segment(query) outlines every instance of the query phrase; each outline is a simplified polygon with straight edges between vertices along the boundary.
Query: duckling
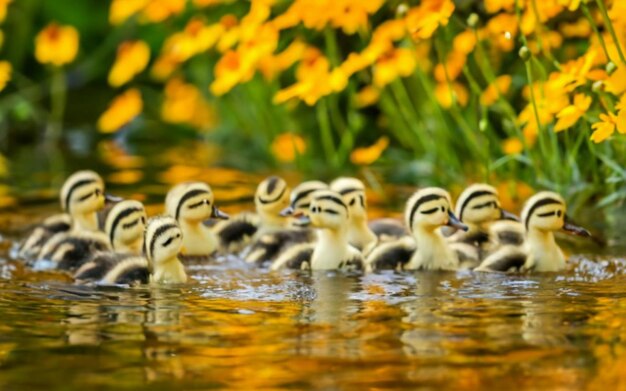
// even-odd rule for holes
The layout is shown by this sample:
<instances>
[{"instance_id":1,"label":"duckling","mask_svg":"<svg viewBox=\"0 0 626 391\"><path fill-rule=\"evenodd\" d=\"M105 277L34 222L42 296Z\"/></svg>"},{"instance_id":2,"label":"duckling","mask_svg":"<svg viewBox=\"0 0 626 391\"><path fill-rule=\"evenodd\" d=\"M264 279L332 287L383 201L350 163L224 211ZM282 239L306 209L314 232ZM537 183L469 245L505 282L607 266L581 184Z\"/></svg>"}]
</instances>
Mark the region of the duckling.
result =
<instances>
[{"instance_id":1,"label":"duckling","mask_svg":"<svg viewBox=\"0 0 626 391\"><path fill-rule=\"evenodd\" d=\"M213 255L218 249L219 244L218 239L210 227L205 226L202 222L210 218L223 219L229 219L228 215L219 210L214 204L214 195L209 185L201 182L188 182L174 186L168 193L166 197L166 212L178 222L184 234L181 255L185 257L207 257Z\"/></svg>"},{"instance_id":2,"label":"duckling","mask_svg":"<svg viewBox=\"0 0 626 391\"><path fill-rule=\"evenodd\" d=\"M218 236L220 241L220 247L231 253L235 253L239 252L249 243L254 241L264 234L285 228L288 222L287 218L279 214L289 204L289 188L286 182L281 178L277 176L271 176L262 181L257 188L254 199L256 212L256 216L249 213L243 213L227 221L223 221L215 226L214 231Z\"/></svg>"},{"instance_id":3,"label":"duckling","mask_svg":"<svg viewBox=\"0 0 626 391\"><path fill-rule=\"evenodd\" d=\"M444 238L439 228L446 225L467 230L467 226L460 222L451 209L450 193L440 188L432 187L417 191L408 201L405 210L405 217L406 225L412 233L412 238L402 238L396 241L381 244L370 253L366 260L366 266L368 270L374 270L387 268L405 270L454 270L460 267L460 256Z\"/></svg>"},{"instance_id":4,"label":"duckling","mask_svg":"<svg viewBox=\"0 0 626 391\"><path fill-rule=\"evenodd\" d=\"M271 232L258 235L255 241L242 253L242 257L249 263L254 263L258 265L268 261L273 262L281 253L294 246L312 242L317 238L314 230L300 225L297 217L308 212L311 200L313 195L316 191L328 189L328 185L320 181L306 181L295 187L291 192L289 205L278 213L283 217L289 219L286 227L280 230L275 230Z\"/></svg>"},{"instance_id":5,"label":"duckling","mask_svg":"<svg viewBox=\"0 0 626 391\"><path fill-rule=\"evenodd\" d=\"M76 282L83 282L97 280L102 284L125 284L130 285L151 283L158 284L172 284L183 283L187 282L187 276L183 265L178 257L180 251L183 244L183 232L175 219L169 216L157 216L148 221L144 235L143 252L145 256L114 254L110 257L98 263L92 262L84 265L75 275Z\"/></svg>"},{"instance_id":6,"label":"duckling","mask_svg":"<svg viewBox=\"0 0 626 391\"><path fill-rule=\"evenodd\" d=\"M529 270L541 272L553 272L563 270L565 266L565 256L555 241L554 232L561 230L576 236L591 237L590 233L585 229L568 222L566 214L566 205L564 199L557 193L544 191L533 196L527 201L522 212L522 220L526 230L525 241L522 246L505 245L499 250L487 257L475 271L507 271L512 269L523 270Z\"/></svg>"},{"instance_id":7,"label":"duckling","mask_svg":"<svg viewBox=\"0 0 626 391\"><path fill-rule=\"evenodd\" d=\"M79 232L86 230L91 231L98 231L97 211L103 208L105 203L104 182L97 173L87 170L83 170L70 175L63 184L60 193L60 204L65 213L54 215L46 219L42 224L37 226L22 244L17 253L20 259L31 260L41 253L42 248L54 235L70 231Z\"/></svg>"},{"instance_id":8,"label":"duckling","mask_svg":"<svg viewBox=\"0 0 626 391\"><path fill-rule=\"evenodd\" d=\"M52 262L55 268L63 270L75 270L93 257L103 256L103 251L112 250L118 252L128 252L136 254L140 252L143 240L143 232L146 220L146 213L142 203L132 200L125 200L119 202L112 207L107 215L104 225L106 233L90 231L65 233L57 236L44 246L39 258Z\"/></svg>"},{"instance_id":9,"label":"duckling","mask_svg":"<svg viewBox=\"0 0 626 391\"><path fill-rule=\"evenodd\" d=\"M272 271L285 267L294 268L309 268L314 270L347 269L362 269L364 259L359 251L348 243L349 217L349 210L339 193L328 190L316 191L309 206L309 214L300 217L301 224L312 226L318 230L318 238L314 246L310 245L301 245L289 250L278 258L271 266ZM311 254L307 260L307 254Z\"/></svg>"}]
</instances>

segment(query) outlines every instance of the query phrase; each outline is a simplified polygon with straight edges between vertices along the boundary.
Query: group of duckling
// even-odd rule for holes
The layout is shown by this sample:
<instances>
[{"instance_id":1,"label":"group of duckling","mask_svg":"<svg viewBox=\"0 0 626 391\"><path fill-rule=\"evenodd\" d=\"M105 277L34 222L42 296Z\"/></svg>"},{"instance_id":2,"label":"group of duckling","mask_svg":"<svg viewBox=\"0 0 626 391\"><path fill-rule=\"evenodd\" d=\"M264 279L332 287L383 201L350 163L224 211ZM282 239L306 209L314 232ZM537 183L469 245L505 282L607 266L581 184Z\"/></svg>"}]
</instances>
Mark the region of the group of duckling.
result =
<instances>
[{"instance_id":1,"label":"group of duckling","mask_svg":"<svg viewBox=\"0 0 626 391\"><path fill-rule=\"evenodd\" d=\"M318 181L303 182L291 190L282 178L275 176L265 179L258 187L254 198L256 211L243 213L230 218L215 205L213 192L207 183L187 182L174 186L165 197L165 214L148 219L142 202L106 196L102 178L94 171L79 171L70 176L61 188L60 197L63 213L48 218L35 228L19 247L16 257L36 266L70 271L78 283L96 282L101 284L182 283L188 281L183 262L201 262L225 255L235 255L249 263L273 269L347 269L373 271L384 269L403 270L447 270L470 269L477 271L558 271L565 268L565 258L554 237L554 232L561 230L578 236L590 236L589 232L567 221L565 200L554 192L539 192L526 202L520 218L502 209L496 188L485 184L476 184L468 187L459 197L454 212L450 194L445 189L430 187L418 190L407 201L403 222L395 219L380 219L368 222L365 184L355 178L339 178L328 184Z\"/></svg>"}]
</instances>

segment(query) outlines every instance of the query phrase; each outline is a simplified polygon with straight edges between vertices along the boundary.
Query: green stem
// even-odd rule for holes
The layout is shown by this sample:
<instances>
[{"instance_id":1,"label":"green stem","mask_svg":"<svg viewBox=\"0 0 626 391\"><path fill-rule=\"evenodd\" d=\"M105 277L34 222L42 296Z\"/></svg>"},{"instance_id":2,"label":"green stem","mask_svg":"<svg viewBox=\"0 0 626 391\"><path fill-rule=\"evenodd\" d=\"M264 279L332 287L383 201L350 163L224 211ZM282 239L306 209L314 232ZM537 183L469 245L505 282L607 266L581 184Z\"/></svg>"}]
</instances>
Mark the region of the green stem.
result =
<instances>
[{"instance_id":1,"label":"green stem","mask_svg":"<svg viewBox=\"0 0 626 391\"><path fill-rule=\"evenodd\" d=\"M63 124L63 119L65 110L67 94L67 88L64 71L59 67L54 67L53 70L50 87L51 89L51 122L46 135L47 142L54 145L59 140Z\"/></svg>"},{"instance_id":2,"label":"green stem","mask_svg":"<svg viewBox=\"0 0 626 391\"><path fill-rule=\"evenodd\" d=\"M610 57L606 44L602 35L599 31L594 20L593 19L585 2L581 2L581 6L583 13L589 21L590 25L594 32L597 36L605 54L607 61L610 61Z\"/></svg>"},{"instance_id":3,"label":"green stem","mask_svg":"<svg viewBox=\"0 0 626 391\"><path fill-rule=\"evenodd\" d=\"M332 135L332 131L330 122L326 100L325 98L321 98L316 107L317 117L320 128L321 134L321 138L322 144L324 151L326 157L333 167L337 167L336 161L336 157Z\"/></svg>"},{"instance_id":4,"label":"green stem","mask_svg":"<svg viewBox=\"0 0 626 391\"><path fill-rule=\"evenodd\" d=\"M533 85L534 83L533 79L531 66L529 61L525 61L525 65L530 91L531 103L533 108L533 112L537 126L537 130L539 141L540 147L544 158L548 158L541 124L538 112L538 108L535 97Z\"/></svg>"},{"instance_id":5,"label":"green stem","mask_svg":"<svg viewBox=\"0 0 626 391\"><path fill-rule=\"evenodd\" d=\"M621 62L626 66L626 59L622 50L621 45L613 27L612 23L610 19L605 6L602 0L596 0L597 5L600 10L604 20L605 24L611 35L618 52Z\"/></svg>"}]
</instances>

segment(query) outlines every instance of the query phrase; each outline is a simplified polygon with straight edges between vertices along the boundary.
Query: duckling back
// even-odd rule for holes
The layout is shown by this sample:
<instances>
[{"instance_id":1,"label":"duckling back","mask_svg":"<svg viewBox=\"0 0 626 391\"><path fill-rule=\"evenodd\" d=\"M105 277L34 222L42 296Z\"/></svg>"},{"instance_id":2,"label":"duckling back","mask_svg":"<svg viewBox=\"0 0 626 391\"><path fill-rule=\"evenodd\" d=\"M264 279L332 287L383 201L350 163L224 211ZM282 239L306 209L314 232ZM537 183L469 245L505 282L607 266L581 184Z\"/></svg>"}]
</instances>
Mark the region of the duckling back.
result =
<instances>
[{"instance_id":1,"label":"duckling back","mask_svg":"<svg viewBox=\"0 0 626 391\"><path fill-rule=\"evenodd\" d=\"M22 243L17 252L17 258L29 261L33 260L39 253L46 242L50 240L50 238L59 233L69 232L72 226L71 217L67 214L58 214L47 218L40 224L36 226L29 235Z\"/></svg>"},{"instance_id":2,"label":"duckling back","mask_svg":"<svg viewBox=\"0 0 626 391\"><path fill-rule=\"evenodd\" d=\"M57 234L50 239L42 248L36 259L52 262L54 268L61 270L75 270L90 259L96 253L100 251L107 251L111 249L106 235L101 232L87 231L81 232L70 232Z\"/></svg>"}]
</instances>

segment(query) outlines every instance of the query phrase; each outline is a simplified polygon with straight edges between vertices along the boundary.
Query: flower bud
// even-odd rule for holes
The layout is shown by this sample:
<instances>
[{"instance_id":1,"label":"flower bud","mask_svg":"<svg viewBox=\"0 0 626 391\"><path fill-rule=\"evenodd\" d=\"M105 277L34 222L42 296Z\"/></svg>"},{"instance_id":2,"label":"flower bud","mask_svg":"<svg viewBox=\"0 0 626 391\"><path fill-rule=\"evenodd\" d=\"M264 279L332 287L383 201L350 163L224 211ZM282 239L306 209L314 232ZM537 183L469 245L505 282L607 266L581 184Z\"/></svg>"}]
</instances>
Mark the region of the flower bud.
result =
<instances>
[{"instance_id":1,"label":"flower bud","mask_svg":"<svg viewBox=\"0 0 626 391\"><path fill-rule=\"evenodd\" d=\"M592 91L595 92L599 92L603 90L604 86L604 85L603 81L599 80L592 84Z\"/></svg>"},{"instance_id":2,"label":"flower bud","mask_svg":"<svg viewBox=\"0 0 626 391\"><path fill-rule=\"evenodd\" d=\"M479 20L479 16L475 13L471 13L467 19L467 24L472 28L476 27L478 24Z\"/></svg>"},{"instance_id":3,"label":"flower bud","mask_svg":"<svg viewBox=\"0 0 626 391\"><path fill-rule=\"evenodd\" d=\"M521 59L526 62L530 60L531 56L531 54L527 46L522 46L519 51L518 53Z\"/></svg>"},{"instance_id":4,"label":"flower bud","mask_svg":"<svg viewBox=\"0 0 626 391\"><path fill-rule=\"evenodd\" d=\"M610 75L614 73L617 69L617 66L611 61L607 63L605 69L608 75Z\"/></svg>"},{"instance_id":5,"label":"flower bud","mask_svg":"<svg viewBox=\"0 0 626 391\"><path fill-rule=\"evenodd\" d=\"M488 123L487 119L483 118L479 120L479 129L481 132L485 132L486 131L488 127Z\"/></svg>"}]
</instances>

